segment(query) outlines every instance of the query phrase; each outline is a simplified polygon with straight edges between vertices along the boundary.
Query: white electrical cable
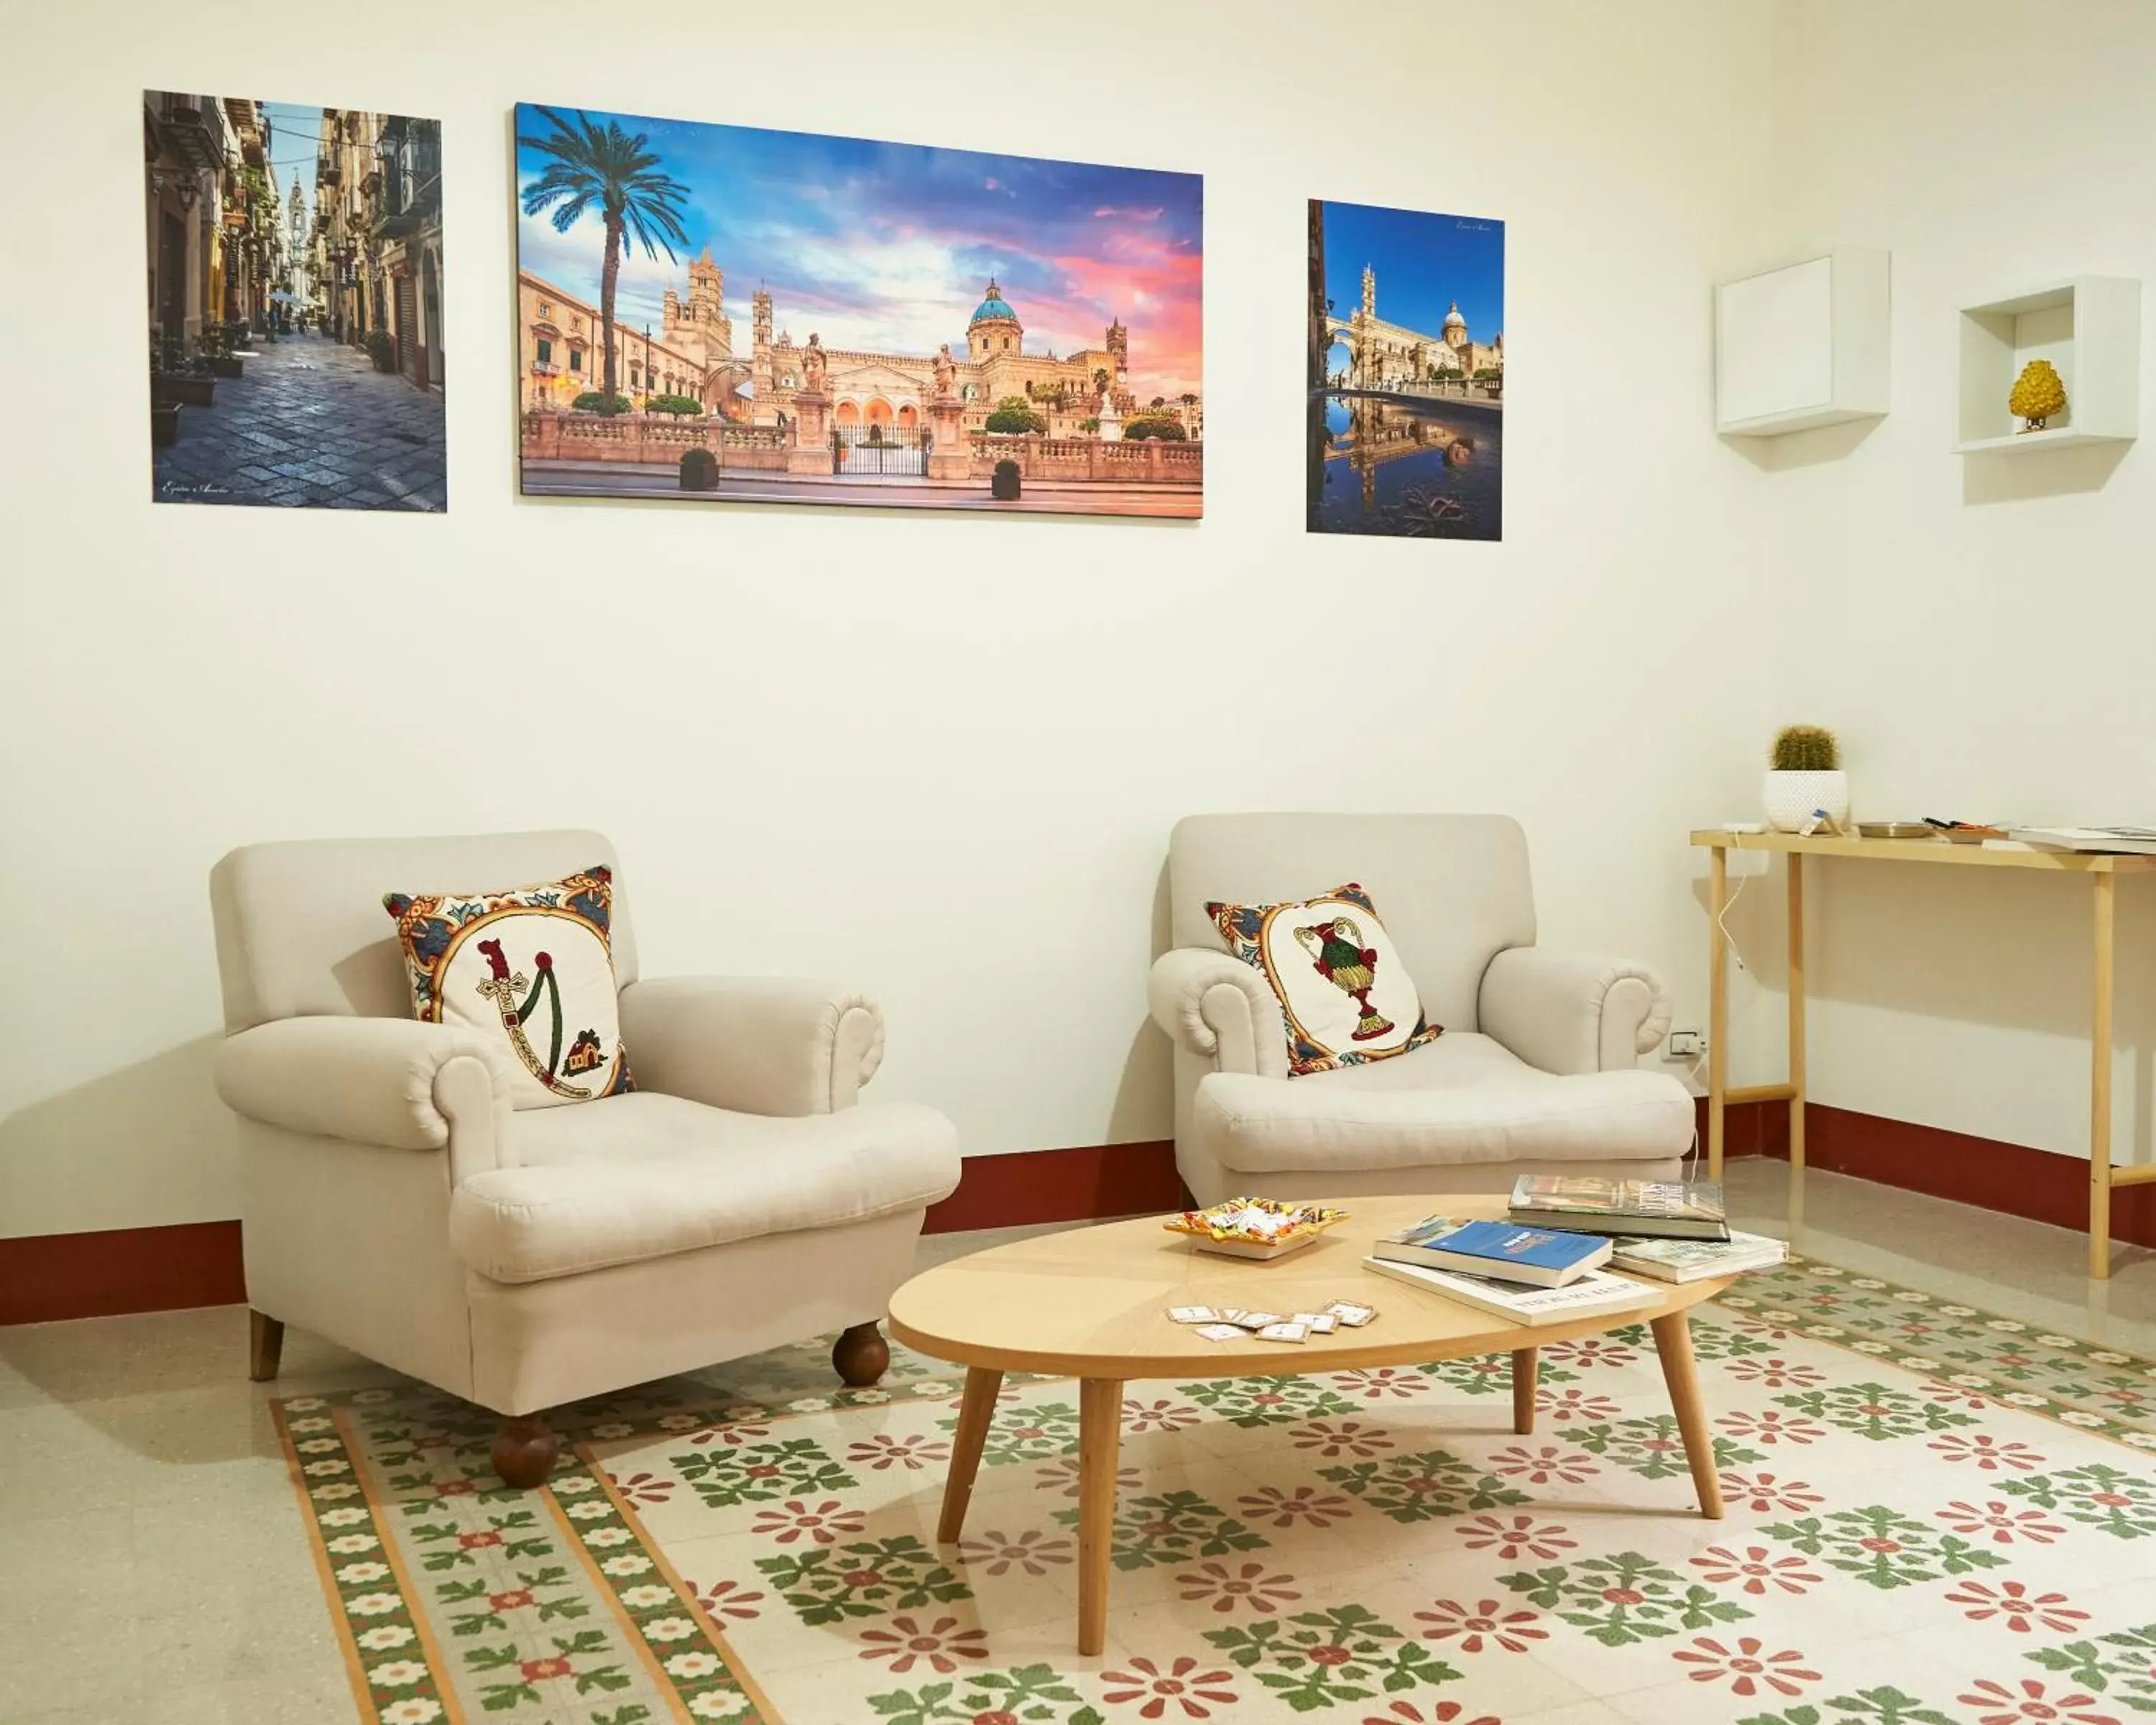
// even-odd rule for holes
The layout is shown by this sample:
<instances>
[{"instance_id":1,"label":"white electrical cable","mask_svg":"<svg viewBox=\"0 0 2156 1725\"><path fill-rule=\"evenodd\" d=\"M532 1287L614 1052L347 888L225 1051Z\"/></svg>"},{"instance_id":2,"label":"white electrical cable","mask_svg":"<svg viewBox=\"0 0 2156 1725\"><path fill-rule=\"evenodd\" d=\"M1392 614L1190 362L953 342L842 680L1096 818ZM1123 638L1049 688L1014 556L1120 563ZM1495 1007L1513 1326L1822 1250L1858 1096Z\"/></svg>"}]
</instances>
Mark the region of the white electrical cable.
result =
<instances>
[{"instance_id":1,"label":"white electrical cable","mask_svg":"<svg viewBox=\"0 0 2156 1725\"><path fill-rule=\"evenodd\" d=\"M1715 918L1715 938L1727 944L1740 970L1748 970L1737 942L1727 926L1727 917L1741 895L1750 876L1739 875L1735 891L1729 895ZM1692 1178L1701 1150L1700 1136L1697 1127L1686 1157L1685 1178ZM1694 1084L1701 1083L1701 1066L1712 1056L1711 1044L1693 1057L1687 1070ZM1743 850L1741 836L1735 836L1729 848L1733 855Z\"/></svg>"}]
</instances>

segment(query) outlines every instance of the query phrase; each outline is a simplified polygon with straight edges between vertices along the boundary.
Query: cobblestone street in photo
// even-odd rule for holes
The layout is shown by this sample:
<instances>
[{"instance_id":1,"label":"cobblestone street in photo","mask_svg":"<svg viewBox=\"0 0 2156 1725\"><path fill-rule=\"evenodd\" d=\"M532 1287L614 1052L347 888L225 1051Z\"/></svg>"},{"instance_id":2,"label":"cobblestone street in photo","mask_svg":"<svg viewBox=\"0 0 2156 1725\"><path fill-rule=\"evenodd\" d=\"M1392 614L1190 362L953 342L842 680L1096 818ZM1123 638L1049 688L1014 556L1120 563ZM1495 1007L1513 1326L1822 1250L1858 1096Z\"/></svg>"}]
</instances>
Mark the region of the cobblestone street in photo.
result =
<instances>
[{"instance_id":1,"label":"cobblestone street in photo","mask_svg":"<svg viewBox=\"0 0 2156 1725\"><path fill-rule=\"evenodd\" d=\"M259 343L240 378L218 381L213 406L182 408L177 442L154 451L154 495L163 501L438 511L446 509L444 398L374 367L367 352L316 333Z\"/></svg>"}]
</instances>

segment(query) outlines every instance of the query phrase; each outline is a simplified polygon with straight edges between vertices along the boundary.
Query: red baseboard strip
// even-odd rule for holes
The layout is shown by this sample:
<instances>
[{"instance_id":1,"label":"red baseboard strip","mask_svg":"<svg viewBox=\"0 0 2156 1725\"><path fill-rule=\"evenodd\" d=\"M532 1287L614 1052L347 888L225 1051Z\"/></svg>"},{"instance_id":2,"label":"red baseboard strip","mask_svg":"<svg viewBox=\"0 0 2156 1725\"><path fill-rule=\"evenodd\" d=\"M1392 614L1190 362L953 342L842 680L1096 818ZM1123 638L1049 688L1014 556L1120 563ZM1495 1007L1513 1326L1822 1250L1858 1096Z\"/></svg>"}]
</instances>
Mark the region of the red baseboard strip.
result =
<instances>
[{"instance_id":1,"label":"red baseboard strip","mask_svg":"<svg viewBox=\"0 0 2156 1725\"><path fill-rule=\"evenodd\" d=\"M1172 1139L967 1158L957 1190L928 1209L924 1231L940 1233L1096 1219L1178 1209L1187 1202L1175 1165Z\"/></svg>"},{"instance_id":2,"label":"red baseboard strip","mask_svg":"<svg viewBox=\"0 0 2156 1725\"><path fill-rule=\"evenodd\" d=\"M246 1298L239 1221L228 1220L59 1235L0 1239L0 1326L241 1302Z\"/></svg>"}]
</instances>

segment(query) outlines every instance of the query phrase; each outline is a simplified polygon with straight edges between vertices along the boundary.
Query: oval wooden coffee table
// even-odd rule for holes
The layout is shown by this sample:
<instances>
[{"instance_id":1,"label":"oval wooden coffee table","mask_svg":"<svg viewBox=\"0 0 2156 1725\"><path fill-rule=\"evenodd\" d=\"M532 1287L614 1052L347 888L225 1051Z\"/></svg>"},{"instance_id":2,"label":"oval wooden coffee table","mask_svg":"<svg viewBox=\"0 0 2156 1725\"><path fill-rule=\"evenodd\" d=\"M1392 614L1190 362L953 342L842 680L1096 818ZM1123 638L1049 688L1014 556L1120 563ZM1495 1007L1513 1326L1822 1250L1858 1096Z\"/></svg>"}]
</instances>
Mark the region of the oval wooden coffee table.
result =
<instances>
[{"instance_id":1,"label":"oval wooden coffee table","mask_svg":"<svg viewBox=\"0 0 2156 1725\"><path fill-rule=\"evenodd\" d=\"M891 1298L891 1333L916 1350L968 1368L937 1533L942 1543L958 1538L1004 1372L1023 1371L1080 1378L1080 1653L1098 1653L1104 1640L1123 1384L1146 1378L1220 1378L1325 1372L1511 1353L1515 1431L1533 1430L1537 1348L1644 1321L1650 1324L1702 1514L1717 1519L1723 1512L1685 1313L1727 1287L1730 1277L1672 1285L1642 1281L1657 1296L1653 1303L1528 1329L1363 1269L1373 1241L1437 1210L1465 1217L1503 1215L1504 1199L1412 1197L1337 1200L1351 1216L1312 1245L1269 1264L1203 1252L1151 1217L1035 1237L951 1261L912 1278ZM1293 1343L1207 1340L1165 1316L1169 1305L1237 1307L1291 1315L1344 1297L1377 1307L1374 1322Z\"/></svg>"}]
</instances>

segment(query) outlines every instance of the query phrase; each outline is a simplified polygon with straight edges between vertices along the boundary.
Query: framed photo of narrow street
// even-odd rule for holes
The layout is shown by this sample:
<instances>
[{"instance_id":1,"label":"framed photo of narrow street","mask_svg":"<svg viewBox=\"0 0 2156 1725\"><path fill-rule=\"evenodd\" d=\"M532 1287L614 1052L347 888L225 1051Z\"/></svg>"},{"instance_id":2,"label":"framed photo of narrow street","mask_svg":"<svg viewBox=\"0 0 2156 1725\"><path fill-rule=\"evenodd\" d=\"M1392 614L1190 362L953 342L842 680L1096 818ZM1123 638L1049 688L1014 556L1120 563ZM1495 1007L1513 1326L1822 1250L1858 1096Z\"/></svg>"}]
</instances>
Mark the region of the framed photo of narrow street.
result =
<instances>
[{"instance_id":1,"label":"framed photo of narrow street","mask_svg":"<svg viewBox=\"0 0 2156 1725\"><path fill-rule=\"evenodd\" d=\"M1306 340L1306 528L1312 532L1477 541L1502 540L1506 348L1503 326L1505 223L1495 219L1312 199L1309 204L1309 267Z\"/></svg>"},{"instance_id":2,"label":"framed photo of narrow street","mask_svg":"<svg viewBox=\"0 0 2156 1725\"><path fill-rule=\"evenodd\" d=\"M167 503L439 511L447 509L440 126L429 119L251 98L152 90L143 93L150 414L154 501Z\"/></svg>"},{"instance_id":3,"label":"framed photo of narrow street","mask_svg":"<svg viewBox=\"0 0 2156 1725\"><path fill-rule=\"evenodd\" d=\"M1190 175L526 104L516 110L516 302L521 486L526 495L829 504L1190 518L1203 512L1202 178Z\"/></svg>"}]
</instances>

